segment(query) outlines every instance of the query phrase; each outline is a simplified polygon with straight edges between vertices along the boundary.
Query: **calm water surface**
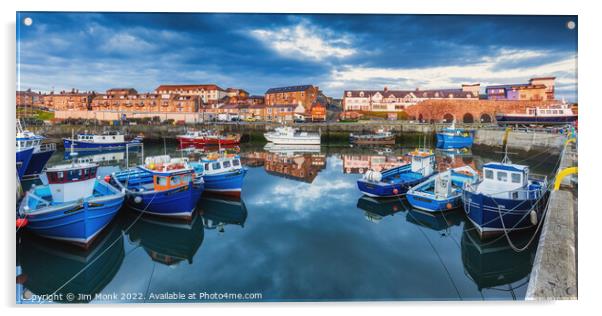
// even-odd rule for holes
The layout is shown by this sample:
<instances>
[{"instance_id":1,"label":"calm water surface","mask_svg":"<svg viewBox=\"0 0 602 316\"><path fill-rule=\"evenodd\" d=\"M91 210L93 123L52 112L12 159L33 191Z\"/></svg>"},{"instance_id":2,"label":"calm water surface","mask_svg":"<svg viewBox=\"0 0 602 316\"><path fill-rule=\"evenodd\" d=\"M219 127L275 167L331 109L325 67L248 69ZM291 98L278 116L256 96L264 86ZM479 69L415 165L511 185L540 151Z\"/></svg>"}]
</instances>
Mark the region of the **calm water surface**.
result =
<instances>
[{"instance_id":1,"label":"calm water surface","mask_svg":"<svg viewBox=\"0 0 602 316\"><path fill-rule=\"evenodd\" d=\"M240 202L203 196L193 222L179 222L143 216L124 208L97 241L86 251L35 237L25 231L19 233L17 246L18 292L25 297L54 293L86 294L73 300L79 302L166 302L150 296L168 293L261 293L261 301L375 300L443 300L524 299L536 247L516 254L503 239L481 242L461 210L434 216L412 210L406 201L401 199L377 200L365 197L357 190L356 181L367 168L387 168L398 164L411 146L389 152L383 149L336 147L308 148L303 152L244 145L239 150L248 169ZM451 154L437 151L438 168L468 164L478 168L485 162L501 159L502 154L493 150L473 150ZM533 173L551 174L556 158L544 153L512 154L513 161L531 165ZM101 174L124 168L126 155L121 152L79 158L102 161ZM173 145L163 146L146 144L145 155L169 153L173 156L185 155ZM64 152L57 152L48 165L64 163ZM516 244L524 244L529 235L514 235ZM130 165L140 160L137 154L129 153ZM98 293L107 295L102 298L94 298Z\"/></svg>"}]
</instances>

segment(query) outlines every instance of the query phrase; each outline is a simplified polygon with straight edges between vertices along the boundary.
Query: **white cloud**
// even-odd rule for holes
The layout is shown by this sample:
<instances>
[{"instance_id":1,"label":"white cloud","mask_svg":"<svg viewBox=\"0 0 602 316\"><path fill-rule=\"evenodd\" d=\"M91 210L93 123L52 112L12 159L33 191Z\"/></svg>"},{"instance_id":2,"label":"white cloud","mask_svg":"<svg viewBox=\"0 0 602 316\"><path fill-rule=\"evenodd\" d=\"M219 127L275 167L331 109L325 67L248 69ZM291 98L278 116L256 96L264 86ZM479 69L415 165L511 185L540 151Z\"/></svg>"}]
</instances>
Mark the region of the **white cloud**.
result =
<instances>
[{"instance_id":1,"label":"white cloud","mask_svg":"<svg viewBox=\"0 0 602 316\"><path fill-rule=\"evenodd\" d=\"M260 29L252 30L251 35L281 55L293 58L299 58L308 57L320 60L331 57L338 58L344 58L355 54L356 50L350 47L351 40L347 35L335 35L332 31L315 27L306 22L302 22L293 27L286 27L275 30Z\"/></svg>"},{"instance_id":2,"label":"white cloud","mask_svg":"<svg viewBox=\"0 0 602 316\"><path fill-rule=\"evenodd\" d=\"M421 68L396 68L358 67L347 65L331 71L329 81L324 85L328 88L335 89L343 88L348 89L361 88L359 89L381 88L386 85L393 89L407 89L450 88L457 87L462 83L480 83L484 85L507 83L524 82L530 78L538 76L557 76L557 83L568 84L576 84L576 75L577 55L572 55L559 60L535 66L513 65L505 65L503 63L524 61L548 56L548 52L533 50L507 50L503 49L496 55L483 57L477 62L471 64L429 67Z\"/></svg>"},{"instance_id":3,"label":"white cloud","mask_svg":"<svg viewBox=\"0 0 602 316\"><path fill-rule=\"evenodd\" d=\"M127 33L118 33L108 38L108 39L102 47L103 50L107 52L131 53L147 51L155 48L156 46L134 35Z\"/></svg>"}]
</instances>

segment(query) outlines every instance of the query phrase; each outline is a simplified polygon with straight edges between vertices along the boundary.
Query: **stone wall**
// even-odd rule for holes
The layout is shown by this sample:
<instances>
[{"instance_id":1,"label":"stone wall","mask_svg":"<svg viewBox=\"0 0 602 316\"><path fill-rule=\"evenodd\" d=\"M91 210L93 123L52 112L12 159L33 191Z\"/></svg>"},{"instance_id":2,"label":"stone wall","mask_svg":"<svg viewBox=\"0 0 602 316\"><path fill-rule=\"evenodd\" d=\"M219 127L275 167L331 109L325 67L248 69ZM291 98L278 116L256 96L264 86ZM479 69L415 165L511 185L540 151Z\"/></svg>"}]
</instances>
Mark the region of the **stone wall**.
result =
<instances>
[{"instance_id":1,"label":"stone wall","mask_svg":"<svg viewBox=\"0 0 602 316\"><path fill-rule=\"evenodd\" d=\"M554 103L554 101L517 101L495 100L480 100L476 101L458 100L427 100L413 106L407 108L406 111L410 118L428 121L433 120L439 122L446 118L452 117L458 122L465 122L470 123L471 117L474 122L487 122L488 118L493 121L497 113L524 113L527 107L534 107Z\"/></svg>"}]
</instances>

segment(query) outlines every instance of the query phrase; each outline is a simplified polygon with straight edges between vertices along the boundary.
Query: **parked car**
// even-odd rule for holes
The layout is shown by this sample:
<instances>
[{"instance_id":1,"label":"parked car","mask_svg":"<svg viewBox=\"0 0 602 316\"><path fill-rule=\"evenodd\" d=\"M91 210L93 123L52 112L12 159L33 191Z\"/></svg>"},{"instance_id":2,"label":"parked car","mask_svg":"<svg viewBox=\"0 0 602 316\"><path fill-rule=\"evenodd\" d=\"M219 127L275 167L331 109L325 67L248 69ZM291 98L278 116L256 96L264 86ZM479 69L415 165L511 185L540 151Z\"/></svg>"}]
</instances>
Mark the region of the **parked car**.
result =
<instances>
[{"instance_id":1,"label":"parked car","mask_svg":"<svg viewBox=\"0 0 602 316\"><path fill-rule=\"evenodd\" d=\"M244 121L249 122L254 122L258 121L258 119L254 117L248 117L244 119Z\"/></svg>"}]
</instances>

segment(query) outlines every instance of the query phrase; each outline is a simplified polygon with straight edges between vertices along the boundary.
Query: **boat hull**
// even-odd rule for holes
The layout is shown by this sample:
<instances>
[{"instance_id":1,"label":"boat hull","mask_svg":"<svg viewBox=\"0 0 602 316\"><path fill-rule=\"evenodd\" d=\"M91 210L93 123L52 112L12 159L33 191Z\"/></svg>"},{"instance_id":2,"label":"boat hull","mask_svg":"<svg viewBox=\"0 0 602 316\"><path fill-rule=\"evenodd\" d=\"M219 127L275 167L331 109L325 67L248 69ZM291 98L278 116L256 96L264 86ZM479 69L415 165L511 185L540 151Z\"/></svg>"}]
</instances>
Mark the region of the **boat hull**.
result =
<instances>
[{"instance_id":1,"label":"boat hull","mask_svg":"<svg viewBox=\"0 0 602 316\"><path fill-rule=\"evenodd\" d=\"M100 199L93 199L79 203L68 203L64 205L55 206L39 209L35 212L27 215L28 224L27 228L31 231L43 237L59 240L87 247L102 230L109 224L123 204L124 196L121 192L111 197L104 197Z\"/></svg>"},{"instance_id":2,"label":"boat hull","mask_svg":"<svg viewBox=\"0 0 602 316\"><path fill-rule=\"evenodd\" d=\"M100 143L87 142L69 139L65 138L63 139L64 149L69 150L73 147L73 151L100 151L117 150L121 150L125 149L127 145L139 145L143 143L140 139L136 139L129 141L122 142Z\"/></svg>"},{"instance_id":3,"label":"boat hull","mask_svg":"<svg viewBox=\"0 0 602 316\"><path fill-rule=\"evenodd\" d=\"M33 147L22 150L16 152L16 168L19 178L22 178L26 171L33 155L33 151L34 149Z\"/></svg>"},{"instance_id":4,"label":"boat hull","mask_svg":"<svg viewBox=\"0 0 602 316\"><path fill-rule=\"evenodd\" d=\"M577 120L578 116L577 115L559 116L536 116L504 115L496 115L496 119L497 123L501 125L514 124L530 124L559 125L569 124L573 123Z\"/></svg>"},{"instance_id":5,"label":"boat hull","mask_svg":"<svg viewBox=\"0 0 602 316\"><path fill-rule=\"evenodd\" d=\"M406 195L408 202L415 208L423 211L430 212L439 212L451 210L456 209L462 206L461 200L461 196L455 196L444 199L437 199L424 196L408 192Z\"/></svg>"},{"instance_id":6,"label":"boat hull","mask_svg":"<svg viewBox=\"0 0 602 316\"><path fill-rule=\"evenodd\" d=\"M33 153L30 161L24 173L24 177L35 177L42 173L43 170L51 156L54 154L55 150L48 150L43 152Z\"/></svg>"},{"instance_id":7,"label":"boat hull","mask_svg":"<svg viewBox=\"0 0 602 316\"><path fill-rule=\"evenodd\" d=\"M416 185L425 180L424 178L411 181L400 183L395 183L375 182L367 181L363 179L359 179L357 182L358 188L362 193L368 196L380 198L400 196L401 195L405 195L412 186Z\"/></svg>"},{"instance_id":8,"label":"boat hull","mask_svg":"<svg viewBox=\"0 0 602 316\"><path fill-rule=\"evenodd\" d=\"M127 206L134 210L152 215L169 217L187 219L191 219L197 203L204 189L203 184L197 183L173 189L159 192L153 191L140 192L128 191L126 200Z\"/></svg>"},{"instance_id":9,"label":"boat hull","mask_svg":"<svg viewBox=\"0 0 602 316\"><path fill-rule=\"evenodd\" d=\"M437 148L464 148L472 146L474 138L471 133L470 136L450 135L443 133L437 133L436 138L437 136Z\"/></svg>"},{"instance_id":10,"label":"boat hull","mask_svg":"<svg viewBox=\"0 0 602 316\"><path fill-rule=\"evenodd\" d=\"M264 134L264 136L269 142L280 145L290 145L294 144L303 145L318 145L321 143L321 139L319 135L312 136L298 137L289 137L277 135L273 135L269 133Z\"/></svg>"},{"instance_id":11,"label":"boat hull","mask_svg":"<svg viewBox=\"0 0 602 316\"><path fill-rule=\"evenodd\" d=\"M205 191L212 194L222 195L226 196L235 197L240 197L243 183L244 176L246 175L247 169L242 169L235 172L230 172L222 174L210 175L204 175L203 179L205 183Z\"/></svg>"},{"instance_id":12,"label":"boat hull","mask_svg":"<svg viewBox=\"0 0 602 316\"><path fill-rule=\"evenodd\" d=\"M537 224L531 221L531 211L535 211L537 218L537 222L541 221L542 211L546 198L542 198L538 199L534 196L526 200L517 200L497 198L493 199L492 197L467 191L465 191L462 197L465 212L468 218L475 227L481 238L486 238L496 236L508 232L529 229Z\"/></svg>"}]
</instances>

